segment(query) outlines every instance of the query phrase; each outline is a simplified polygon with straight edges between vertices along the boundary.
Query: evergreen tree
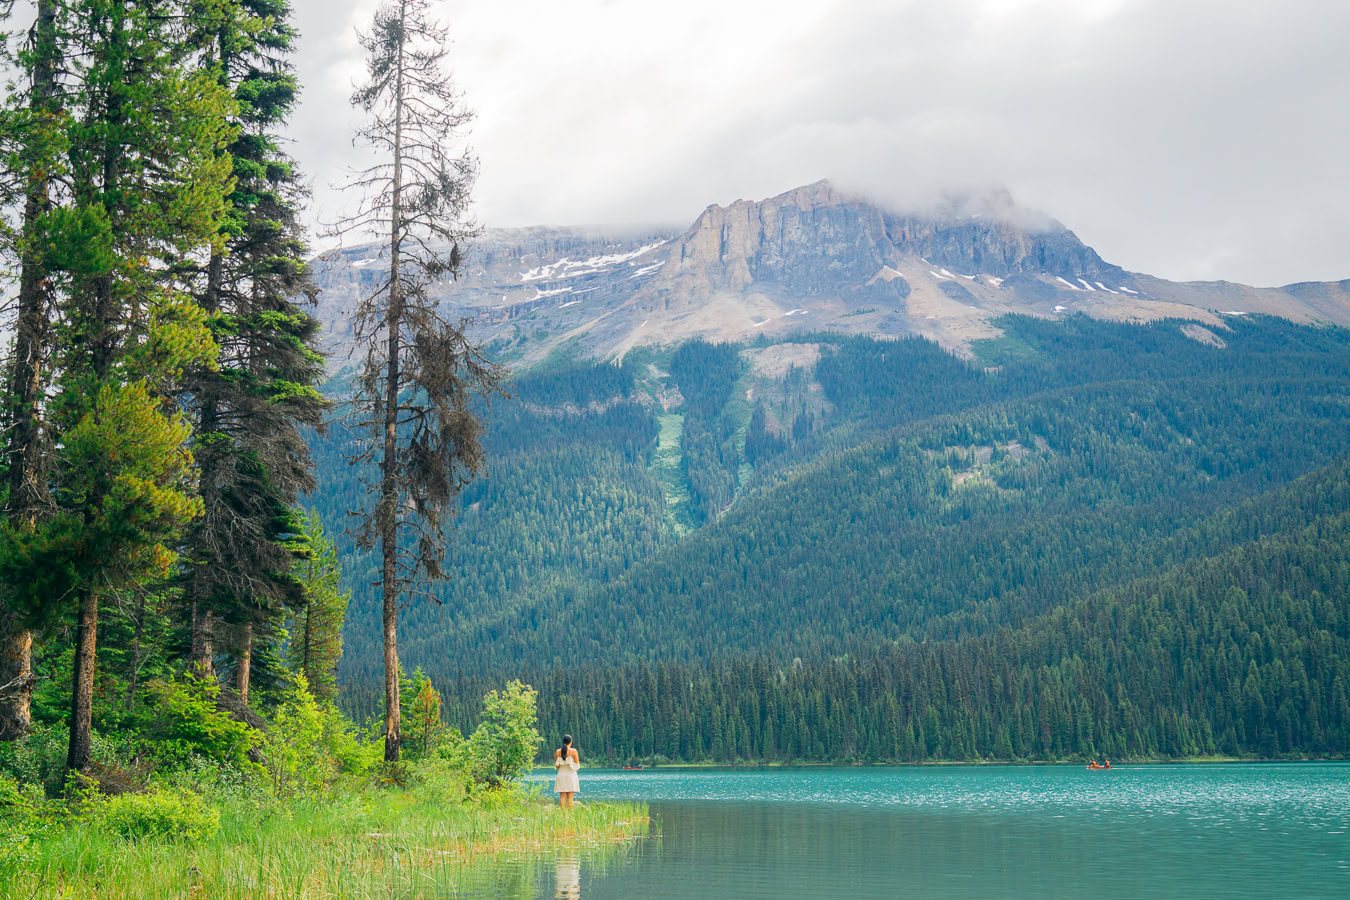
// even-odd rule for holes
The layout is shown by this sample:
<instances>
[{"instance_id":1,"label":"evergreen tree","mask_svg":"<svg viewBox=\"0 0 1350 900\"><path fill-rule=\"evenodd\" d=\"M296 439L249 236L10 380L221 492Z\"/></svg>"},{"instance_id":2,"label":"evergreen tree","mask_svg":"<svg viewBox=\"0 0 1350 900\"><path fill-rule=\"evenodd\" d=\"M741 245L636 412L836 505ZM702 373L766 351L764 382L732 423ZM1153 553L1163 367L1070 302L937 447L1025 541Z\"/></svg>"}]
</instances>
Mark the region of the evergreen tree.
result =
<instances>
[{"instance_id":1,"label":"evergreen tree","mask_svg":"<svg viewBox=\"0 0 1350 900\"><path fill-rule=\"evenodd\" d=\"M303 530L305 550L295 572L305 593L289 624L286 660L292 670L303 674L314 697L319 700L335 700L337 691L336 666L342 654L342 630L351 593L340 586L342 574L338 552L325 534L319 517L312 511L304 520Z\"/></svg>"},{"instance_id":2,"label":"evergreen tree","mask_svg":"<svg viewBox=\"0 0 1350 900\"><path fill-rule=\"evenodd\" d=\"M472 398L496 391L501 374L465 336L466 323L445 321L425 289L436 280L459 274L463 243L475 234L465 217L477 163L470 155L454 155L447 145L472 119L443 68L447 32L429 19L430 0L392 0L376 12L372 28L361 36L369 75L353 94L353 103L369 116L359 136L379 158L349 185L365 194L359 211L336 227L337 234L377 232L388 242L387 275L378 289L359 304L354 331L365 353L349 415L354 428L372 435L352 457L353 464L375 463L379 477L360 532L360 546L380 549L381 611L385 693L385 758L392 761L399 758L400 718L397 641L397 608L429 582L441 579L445 542L441 519L462 488L482 465L481 426Z\"/></svg>"},{"instance_id":3,"label":"evergreen tree","mask_svg":"<svg viewBox=\"0 0 1350 900\"><path fill-rule=\"evenodd\" d=\"M299 602L301 590L291 572L290 538L298 529L298 519L290 512L298 493L313 488L312 465L301 426L319 427L326 404L314 386L323 376L323 359L316 351L318 321L296 301L315 294L304 264L307 250L296 214L303 196L296 168L282 149L279 133L296 102L299 87L287 61L295 37L286 0L234 0L228 3L198 3L192 11L193 40L201 45L203 66L235 100L234 139L218 153L231 164L234 183L218 238L203 266L193 271L195 295L221 352L213 364L195 367L189 380L195 421L194 448L204 513L188 534L184 601L191 614L191 664L206 677L214 674L216 620L221 617L233 626L235 688L247 703L254 640L277 640L285 606Z\"/></svg>"},{"instance_id":4,"label":"evergreen tree","mask_svg":"<svg viewBox=\"0 0 1350 900\"><path fill-rule=\"evenodd\" d=\"M21 544L32 570L26 587L34 600L77 606L75 670L70 717L69 768L80 771L88 765L99 604L103 595L167 575L180 531L201 509L191 492L191 454L186 445L190 427L172 405L186 368L210 363L217 351L201 310L177 285L174 274L190 256L216 242L230 176L229 160L217 152L232 136L226 121L232 103L211 75L189 65L195 49L182 40L179 4L84 0L68 21L72 75L68 98L76 119L68 130L69 201L52 216L51 266L62 276L57 343L58 389L49 418L58 437L53 494L58 512Z\"/></svg>"},{"instance_id":5,"label":"evergreen tree","mask_svg":"<svg viewBox=\"0 0 1350 900\"><path fill-rule=\"evenodd\" d=\"M49 441L43 423L43 395L49 380L49 317L52 312L51 270L46 241L54 183L61 171L60 153L66 120L61 108L57 71L63 51L56 0L37 0L35 20L27 44L13 61L28 79L26 87L11 94L5 123L7 192L22 195L23 216L16 248L20 272L12 356L7 373L7 401L2 411L7 441L3 464L8 472L4 528L20 533L31 530L50 504L43 461L48 458ZM0 596L0 740L11 740L28 732L33 678L31 665L32 635L22 610L15 608L11 598ZM0 10L8 16L9 5Z\"/></svg>"}]
</instances>

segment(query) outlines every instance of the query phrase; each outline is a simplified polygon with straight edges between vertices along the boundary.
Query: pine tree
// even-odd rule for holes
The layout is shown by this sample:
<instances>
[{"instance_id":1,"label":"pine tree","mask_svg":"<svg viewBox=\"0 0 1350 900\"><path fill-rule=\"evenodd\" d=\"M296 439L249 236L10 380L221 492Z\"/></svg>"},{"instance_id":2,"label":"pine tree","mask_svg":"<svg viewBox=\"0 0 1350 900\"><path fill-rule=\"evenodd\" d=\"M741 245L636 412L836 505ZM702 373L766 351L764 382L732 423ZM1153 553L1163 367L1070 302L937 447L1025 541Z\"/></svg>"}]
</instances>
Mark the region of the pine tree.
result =
<instances>
[{"instance_id":1,"label":"pine tree","mask_svg":"<svg viewBox=\"0 0 1350 900\"><path fill-rule=\"evenodd\" d=\"M312 512L305 517L303 529L305 549L302 559L297 563L295 573L303 587L304 597L288 626L289 639L286 649L286 660L292 671L303 674L314 697L322 701L335 701L337 692L336 667L342 655L342 631L351 592L341 588L341 564L335 547L326 536L317 513Z\"/></svg>"},{"instance_id":2,"label":"pine tree","mask_svg":"<svg viewBox=\"0 0 1350 900\"><path fill-rule=\"evenodd\" d=\"M217 351L201 310L175 283L174 273L190 256L215 242L231 175L229 161L217 152L231 138L226 119L232 104L210 75L186 65L194 51L181 40L179 4L84 0L70 17L71 107L78 115L68 132L69 202L53 213L52 268L62 275L57 341L58 389L49 418L58 438L53 490L57 511L23 546L40 577L26 584L32 596L50 604L55 597L78 608L68 767L81 771L88 765L99 603L103 594L166 576L174 559L173 544L201 506L191 494L191 454L186 445L190 426L172 406L186 368L210 363Z\"/></svg>"},{"instance_id":3,"label":"pine tree","mask_svg":"<svg viewBox=\"0 0 1350 900\"><path fill-rule=\"evenodd\" d=\"M378 233L388 242L387 278L356 310L355 334L365 353L348 416L354 429L373 435L351 458L353 465L376 463L380 481L368 486L375 501L364 517L358 537L362 549L380 548L385 692L385 758L392 761L399 758L400 726L397 641L398 606L441 577L445 540L440 522L461 489L482 465L481 425L472 400L495 391L502 375L466 337L466 322L451 323L440 315L426 288L437 280L456 276L462 264L462 244L475 234L465 211L477 166L471 155L453 155L448 145L472 119L445 71L446 31L429 19L430 0L393 0L376 12L372 28L360 37L367 54L368 77L353 94L353 103L369 116L358 136L379 158L348 185L364 194L360 210L334 228L334 234Z\"/></svg>"}]
</instances>

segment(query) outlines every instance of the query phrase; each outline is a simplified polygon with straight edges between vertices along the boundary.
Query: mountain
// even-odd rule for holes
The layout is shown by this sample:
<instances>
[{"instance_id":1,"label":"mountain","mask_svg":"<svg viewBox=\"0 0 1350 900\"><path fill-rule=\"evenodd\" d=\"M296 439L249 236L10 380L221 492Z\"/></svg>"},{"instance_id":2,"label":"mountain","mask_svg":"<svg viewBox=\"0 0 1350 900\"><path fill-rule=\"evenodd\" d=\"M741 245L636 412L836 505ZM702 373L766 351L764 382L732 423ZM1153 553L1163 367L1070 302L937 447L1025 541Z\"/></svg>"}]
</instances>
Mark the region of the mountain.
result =
<instances>
[{"instance_id":1,"label":"mountain","mask_svg":"<svg viewBox=\"0 0 1350 900\"><path fill-rule=\"evenodd\" d=\"M400 614L400 660L426 672L444 692L446 720L470 728L484 689L519 676L538 686L544 727L571 731L598 758L852 761L1010 758L1343 755L1350 751L1350 523L1345 518L1350 436L1350 330L1338 325L1349 284L1301 284L1277 291L1216 284L1177 285L1114 268L1054 221L1016 209L1005 195L952 199L940 212L904 217L817 184L766 202L709 209L687 232L597 233L552 229L488 233L469 275L445 294L514 367L513 396L486 409L488 471L463 492L444 583ZM341 534L348 513L369 499L341 452L352 436L338 424L312 440L320 487L309 499L337 535L351 598L342 666L343 702L358 716L378 710L381 660L375 558ZM337 286L323 301L328 316L372 278L369 249L358 248L323 262ZM916 319L925 302L968 311ZM746 331L736 316L764 314Z\"/></svg>"},{"instance_id":2,"label":"mountain","mask_svg":"<svg viewBox=\"0 0 1350 900\"><path fill-rule=\"evenodd\" d=\"M528 365L560 351L572 356L616 359L633 347L689 340L734 341L823 330L856 335L922 335L964 354L974 341L998 335L995 318L1010 313L1057 317L1078 313L1125 322L1181 317L1221 330L1225 319L1244 314L1271 314L1297 321L1350 325L1350 282L1298 284L1276 289L1217 282L1176 283L1125 270L1104 261L1058 221L1017 206L1007 191L951 198L922 213L891 210L822 181L766 200L709 207L688 229L492 229L474 246L462 278L435 286L448 312L473 318L479 336L501 360ZM382 247L367 245L323 254L313 266L322 293L320 315L333 346L340 350L349 332L355 300L376 281Z\"/></svg>"}]
</instances>

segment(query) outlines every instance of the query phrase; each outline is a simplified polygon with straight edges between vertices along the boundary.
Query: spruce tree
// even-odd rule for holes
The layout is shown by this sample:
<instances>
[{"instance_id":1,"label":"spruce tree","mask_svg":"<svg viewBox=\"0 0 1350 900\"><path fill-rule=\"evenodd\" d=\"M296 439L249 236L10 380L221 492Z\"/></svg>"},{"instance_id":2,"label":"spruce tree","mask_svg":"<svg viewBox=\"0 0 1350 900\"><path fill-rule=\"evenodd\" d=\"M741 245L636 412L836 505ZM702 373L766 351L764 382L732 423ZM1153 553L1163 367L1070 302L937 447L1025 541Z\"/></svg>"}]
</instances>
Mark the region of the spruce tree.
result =
<instances>
[{"instance_id":1,"label":"spruce tree","mask_svg":"<svg viewBox=\"0 0 1350 900\"><path fill-rule=\"evenodd\" d=\"M448 32L429 18L430 0L392 0L377 11L371 29L360 37L367 56L367 78L353 93L353 103L368 115L357 139L372 149L378 161L354 176L348 187L363 193L360 209L333 229L336 234L379 234L387 244L386 274L377 290L362 300L356 312L354 331L364 354L348 416L354 429L371 435L349 459L356 465L376 464L380 478L368 487L374 503L363 517L357 540L364 550L380 546L385 697L385 759L399 759L400 713L396 630L399 604L425 593L426 583L445 577L441 567L445 546L441 520L463 487L482 465L481 424L473 399L496 391L502 374L466 336L467 323L446 321L427 292L430 285L460 272L464 243L476 234L467 217L468 196L476 174L476 161L467 153L456 155L448 145L472 119L444 68Z\"/></svg>"},{"instance_id":2,"label":"spruce tree","mask_svg":"<svg viewBox=\"0 0 1350 900\"><path fill-rule=\"evenodd\" d=\"M342 630L351 593L341 587L341 567L336 548L326 535L317 513L312 512L304 518L303 529L304 550L302 558L296 565L295 573L303 589L303 599L288 625L287 662L292 670L304 676L314 697L320 700L335 701L337 692L336 667L342 653Z\"/></svg>"},{"instance_id":3,"label":"spruce tree","mask_svg":"<svg viewBox=\"0 0 1350 900\"><path fill-rule=\"evenodd\" d=\"M235 139L219 152L231 161L234 185L217 244L195 274L194 292L221 352L212 365L196 367L189 380L196 431L193 444L204 511L188 537L184 592L191 624L191 663L201 675L213 677L217 621L232 625L236 690L247 701L254 640L278 640L286 607L300 601L301 589L290 571L299 518L291 511L299 493L313 488L312 465L301 427L320 427L326 403L314 387L323 377L323 359L316 350L319 323L302 305L316 294L304 264L308 252L297 216L304 194L295 164L284 152L279 132L298 99L298 84L287 60L295 39L286 0L238 0L225 4L204 3L192 18L205 63L236 102Z\"/></svg>"}]
</instances>

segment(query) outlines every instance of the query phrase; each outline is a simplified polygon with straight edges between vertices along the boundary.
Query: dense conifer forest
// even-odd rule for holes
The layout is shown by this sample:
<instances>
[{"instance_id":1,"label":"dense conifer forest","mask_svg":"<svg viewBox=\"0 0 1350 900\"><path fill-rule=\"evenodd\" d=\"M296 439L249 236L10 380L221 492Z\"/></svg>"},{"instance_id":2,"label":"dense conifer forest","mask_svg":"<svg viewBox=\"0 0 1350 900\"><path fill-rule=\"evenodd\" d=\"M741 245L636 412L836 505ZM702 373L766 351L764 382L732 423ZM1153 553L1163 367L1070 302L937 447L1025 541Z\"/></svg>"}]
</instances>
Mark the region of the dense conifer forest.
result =
<instances>
[{"instance_id":1,"label":"dense conifer forest","mask_svg":"<svg viewBox=\"0 0 1350 900\"><path fill-rule=\"evenodd\" d=\"M489 410L490 476L466 490L448 582L435 603L410 610L408 655L446 692L447 718L472 726L474 697L503 672L524 673L539 689L544 727L571 731L592 754L612 759L885 761L1061 758L1095 754L1135 757L1339 755L1347 745L1346 447L1350 447L1350 334L1260 317L1229 317L1220 347L1197 342L1171 320L1147 325L1012 317L999 322L1005 334L964 360L925 340L878 341L821 334L797 342L820 350L819 362L772 377L757 373L740 347L699 344L630 354L621 365L561 362L517 378L514 396ZM357 651L344 658L345 702L358 716L376 713L376 657ZM312 498L322 509L341 510L342 482L328 480ZM346 552L347 573L359 607L362 556ZM348 646L368 646L361 614L350 618Z\"/></svg>"}]
</instances>

